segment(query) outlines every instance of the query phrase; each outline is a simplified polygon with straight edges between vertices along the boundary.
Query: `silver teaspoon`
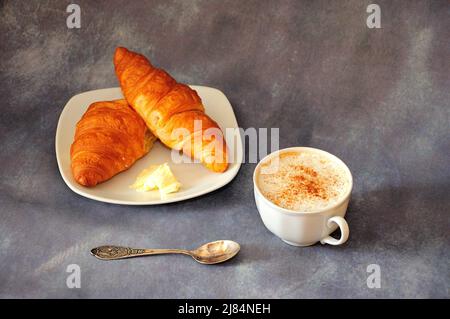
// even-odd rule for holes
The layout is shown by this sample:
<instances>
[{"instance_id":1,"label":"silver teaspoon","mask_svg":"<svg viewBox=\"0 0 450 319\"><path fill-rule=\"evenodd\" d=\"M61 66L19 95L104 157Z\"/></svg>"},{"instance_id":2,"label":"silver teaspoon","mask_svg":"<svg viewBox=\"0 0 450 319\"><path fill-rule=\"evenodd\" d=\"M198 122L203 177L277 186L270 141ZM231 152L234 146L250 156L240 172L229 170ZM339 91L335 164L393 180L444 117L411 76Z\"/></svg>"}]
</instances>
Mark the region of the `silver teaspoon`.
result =
<instances>
[{"instance_id":1,"label":"silver teaspoon","mask_svg":"<svg viewBox=\"0 0 450 319\"><path fill-rule=\"evenodd\" d=\"M91 250L91 254L97 258L103 260L111 260L161 254L183 254L188 255L195 259L198 262L204 264L215 264L227 261L235 256L240 251L240 245L234 241L228 240L220 240L205 244L194 250L172 249L139 249L127 247L115 246L101 246Z\"/></svg>"}]
</instances>

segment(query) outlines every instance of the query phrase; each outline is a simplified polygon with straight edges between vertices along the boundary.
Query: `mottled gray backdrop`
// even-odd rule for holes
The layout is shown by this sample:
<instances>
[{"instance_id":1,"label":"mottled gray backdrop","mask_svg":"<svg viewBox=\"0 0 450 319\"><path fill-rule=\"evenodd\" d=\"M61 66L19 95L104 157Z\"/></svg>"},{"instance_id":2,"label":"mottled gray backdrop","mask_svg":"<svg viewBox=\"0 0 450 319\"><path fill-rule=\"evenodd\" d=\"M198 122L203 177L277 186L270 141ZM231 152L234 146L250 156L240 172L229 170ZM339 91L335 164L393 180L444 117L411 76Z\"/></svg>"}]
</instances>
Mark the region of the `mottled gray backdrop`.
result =
<instances>
[{"instance_id":1,"label":"mottled gray backdrop","mask_svg":"<svg viewBox=\"0 0 450 319\"><path fill-rule=\"evenodd\" d=\"M81 6L81 29L67 29L66 24L66 6L73 1L0 1L0 139L0 297L72 298L85 297L172 297L181 298L214 297L356 298L363 297L449 297L450 277L449 195L450 5L448 1L375 1L381 6L381 29L368 29L366 8L372 1L124 1L74 1ZM54 148L54 137L59 114L70 97L84 91L118 86L111 63L114 48L120 45L142 52L183 82L216 87L228 96L241 127L280 127L280 147L309 146L321 148L338 155L350 166L355 178L353 197L347 216L351 231L349 242L342 247L320 246L297 248L284 244L263 226L254 203L251 177L255 164L244 164L235 180L220 190L193 200L156 207L128 207L95 202L73 193L64 183L58 172ZM204 242L222 238L234 239L242 244L242 251L236 259L226 264L210 267L198 264L184 256L161 256L114 262L101 262L89 255L89 248L107 243L144 247L194 247ZM81 289L66 288L66 266L73 263L81 266ZM381 289L369 289L366 284L368 264L378 264L381 268Z\"/></svg>"}]
</instances>

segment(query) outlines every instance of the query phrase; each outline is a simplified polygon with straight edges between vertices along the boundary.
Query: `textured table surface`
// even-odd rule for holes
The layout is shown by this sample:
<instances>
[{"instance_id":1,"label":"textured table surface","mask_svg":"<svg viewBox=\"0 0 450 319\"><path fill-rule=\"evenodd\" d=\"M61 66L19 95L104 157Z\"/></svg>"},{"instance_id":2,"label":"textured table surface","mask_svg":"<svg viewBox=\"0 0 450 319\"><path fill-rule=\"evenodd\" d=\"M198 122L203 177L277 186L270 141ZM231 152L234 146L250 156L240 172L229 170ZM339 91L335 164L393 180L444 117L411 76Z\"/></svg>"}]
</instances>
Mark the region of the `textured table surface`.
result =
<instances>
[{"instance_id":1,"label":"textured table surface","mask_svg":"<svg viewBox=\"0 0 450 319\"><path fill-rule=\"evenodd\" d=\"M74 1L81 6L81 29L67 29L66 1L1 1L0 6L0 122L0 297L70 298L85 297L212 298L235 297L333 298L386 297L449 297L450 277L450 200L449 136L450 66L450 7L448 1L377 1L381 8L381 29L368 29L366 8L371 1L149 1L145 3L125 1ZM256 164L245 163L232 183L203 197L169 205L150 207L117 206L89 200L72 192L59 176L54 149L54 138L59 114L70 97L84 91L117 86L112 63L113 50L118 44L142 52L183 82L220 88L229 98L241 128L280 127L280 147L311 146L327 150L343 159L353 172L355 185L347 217L351 232L348 243L340 247L316 245L305 249L287 246L264 227L254 204L251 175ZM211 267L198 264L184 256L160 256L103 263L90 256L88 249L106 243L145 247L193 247L222 237L240 242L243 248L237 258L225 264ZM81 268L81 288L68 289L66 267L75 263ZM370 263L380 265L381 288L369 289L366 282Z\"/></svg>"}]
</instances>

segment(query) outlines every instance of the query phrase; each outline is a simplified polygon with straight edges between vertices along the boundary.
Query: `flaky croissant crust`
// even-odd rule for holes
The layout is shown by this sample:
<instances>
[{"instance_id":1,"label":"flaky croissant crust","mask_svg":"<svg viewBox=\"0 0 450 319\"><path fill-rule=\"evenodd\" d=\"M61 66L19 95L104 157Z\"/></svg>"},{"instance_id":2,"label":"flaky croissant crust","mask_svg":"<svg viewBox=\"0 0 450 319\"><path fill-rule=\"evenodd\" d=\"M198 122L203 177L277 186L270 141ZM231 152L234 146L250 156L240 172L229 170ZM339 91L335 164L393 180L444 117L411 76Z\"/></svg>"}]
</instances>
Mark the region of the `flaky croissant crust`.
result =
<instances>
[{"instance_id":1,"label":"flaky croissant crust","mask_svg":"<svg viewBox=\"0 0 450 319\"><path fill-rule=\"evenodd\" d=\"M186 154L199 160L208 168L216 172L223 172L228 168L227 149L223 134L216 122L205 114L202 102L196 91L184 84L179 83L163 70L153 67L148 59L143 55L130 51L125 48L119 47L115 51L114 62L117 75L124 95L128 102L144 120L152 132L166 145L171 148L181 150ZM181 137L179 132L184 132L188 132Z\"/></svg>"},{"instance_id":2,"label":"flaky croissant crust","mask_svg":"<svg viewBox=\"0 0 450 319\"><path fill-rule=\"evenodd\" d=\"M148 152L156 138L149 131L140 116L130 108L125 99L120 100L99 102L91 104L76 126L74 141L71 147L71 167L74 178L79 184L90 187L107 180L130 167L136 161Z\"/></svg>"}]
</instances>

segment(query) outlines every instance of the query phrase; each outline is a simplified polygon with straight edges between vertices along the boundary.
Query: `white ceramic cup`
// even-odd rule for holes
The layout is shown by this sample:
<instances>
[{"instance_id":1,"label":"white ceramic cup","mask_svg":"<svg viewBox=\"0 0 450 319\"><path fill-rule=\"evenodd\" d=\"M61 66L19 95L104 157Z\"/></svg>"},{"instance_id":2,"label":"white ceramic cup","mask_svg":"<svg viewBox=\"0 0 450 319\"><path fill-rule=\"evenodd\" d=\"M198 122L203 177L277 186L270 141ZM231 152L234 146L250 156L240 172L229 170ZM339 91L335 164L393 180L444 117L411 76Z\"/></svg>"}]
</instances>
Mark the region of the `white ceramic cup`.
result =
<instances>
[{"instance_id":1,"label":"white ceramic cup","mask_svg":"<svg viewBox=\"0 0 450 319\"><path fill-rule=\"evenodd\" d=\"M322 244L341 245L347 241L349 234L349 227L344 217L349 203L353 181L351 173L345 163L335 156L322 150L306 147L294 147L284 149L271 153L261 160L256 167L253 175L254 193L256 205L264 224L269 230L288 244L296 246L310 246L320 241ZM322 154L339 164L348 175L350 183L348 189L343 197L335 204L320 210L305 212L289 210L278 206L263 196L259 189L257 181L259 172L261 168L261 164L278 155L284 152L310 152ZM341 232L341 239L336 239L329 235L339 227Z\"/></svg>"}]
</instances>

